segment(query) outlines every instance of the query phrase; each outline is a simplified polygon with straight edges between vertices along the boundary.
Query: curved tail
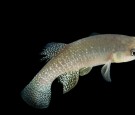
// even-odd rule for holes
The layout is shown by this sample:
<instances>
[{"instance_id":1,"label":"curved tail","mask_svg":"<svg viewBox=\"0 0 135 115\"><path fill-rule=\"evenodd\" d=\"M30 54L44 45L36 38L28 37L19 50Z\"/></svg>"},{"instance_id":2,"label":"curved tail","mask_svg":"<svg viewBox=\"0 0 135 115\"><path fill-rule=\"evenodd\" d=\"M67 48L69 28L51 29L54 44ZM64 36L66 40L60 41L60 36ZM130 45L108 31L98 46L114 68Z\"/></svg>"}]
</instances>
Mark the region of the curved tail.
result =
<instances>
[{"instance_id":1,"label":"curved tail","mask_svg":"<svg viewBox=\"0 0 135 115\"><path fill-rule=\"evenodd\" d=\"M44 109L42 108L47 108L49 105L51 98L51 83L47 84L47 85L39 83L40 84L36 83L35 82L37 81L33 80L22 90L21 95L21 96L25 102L29 105L34 107L35 108Z\"/></svg>"}]
</instances>

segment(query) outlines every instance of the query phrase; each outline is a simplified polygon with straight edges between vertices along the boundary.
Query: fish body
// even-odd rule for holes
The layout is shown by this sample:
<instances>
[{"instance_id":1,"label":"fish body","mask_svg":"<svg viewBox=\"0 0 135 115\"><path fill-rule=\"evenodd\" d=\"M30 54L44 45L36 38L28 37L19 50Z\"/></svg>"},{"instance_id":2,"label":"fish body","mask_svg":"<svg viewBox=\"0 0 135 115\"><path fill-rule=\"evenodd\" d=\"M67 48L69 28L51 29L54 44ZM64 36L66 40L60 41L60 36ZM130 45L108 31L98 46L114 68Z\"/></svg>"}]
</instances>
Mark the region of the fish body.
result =
<instances>
[{"instance_id":1,"label":"fish body","mask_svg":"<svg viewBox=\"0 0 135 115\"><path fill-rule=\"evenodd\" d=\"M53 81L57 78L58 78L60 83L63 84L63 93L67 93L69 91L74 87L75 87L79 79L79 76L83 76L89 73L93 67L100 65L104 65L101 70L101 72L105 80L110 81L111 81L110 74L110 67L111 63L120 63L135 60L135 38L130 36L113 34L102 34L100 35L95 35L78 40L74 42L68 44L60 43L52 43L48 44L44 51L43 50L42 54L45 55L45 59L49 59L48 63L41 69L29 84L25 87L21 93L23 100L30 105L36 108L40 108L40 109L48 107L51 99L51 85Z\"/></svg>"}]
</instances>

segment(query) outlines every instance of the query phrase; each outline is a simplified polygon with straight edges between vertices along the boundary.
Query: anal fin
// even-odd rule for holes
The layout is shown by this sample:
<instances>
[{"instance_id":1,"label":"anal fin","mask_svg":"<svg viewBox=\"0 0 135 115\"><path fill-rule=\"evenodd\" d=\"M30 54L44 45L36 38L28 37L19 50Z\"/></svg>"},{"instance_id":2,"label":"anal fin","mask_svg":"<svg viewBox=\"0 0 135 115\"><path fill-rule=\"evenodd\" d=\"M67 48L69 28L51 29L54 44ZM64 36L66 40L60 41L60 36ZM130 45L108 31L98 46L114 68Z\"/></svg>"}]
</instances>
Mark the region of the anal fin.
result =
<instances>
[{"instance_id":1,"label":"anal fin","mask_svg":"<svg viewBox=\"0 0 135 115\"><path fill-rule=\"evenodd\" d=\"M58 77L59 82L62 84L63 84L63 93L67 93L68 92L76 86L78 82L79 78L79 72L77 71L75 72L70 72L63 74Z\"/></svg>"}]
</instances>

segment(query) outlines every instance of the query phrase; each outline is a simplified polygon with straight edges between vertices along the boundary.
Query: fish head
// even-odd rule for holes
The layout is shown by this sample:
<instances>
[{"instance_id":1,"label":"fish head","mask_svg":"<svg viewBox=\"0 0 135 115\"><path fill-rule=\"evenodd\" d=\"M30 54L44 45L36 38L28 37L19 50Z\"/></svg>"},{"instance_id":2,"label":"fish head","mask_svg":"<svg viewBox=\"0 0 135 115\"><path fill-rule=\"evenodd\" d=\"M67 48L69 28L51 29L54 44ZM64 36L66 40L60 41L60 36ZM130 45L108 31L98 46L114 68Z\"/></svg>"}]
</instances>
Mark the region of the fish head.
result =
<instances>
[{"instance_id":1,"label":"fish head","mask_svg":"<svg viewBox=\"0 0 135 115\"><path fill-rule=\"evenodd\" d=\"M114 63L118 63L127 62L134 60L135 60L135 37L132 37L126 40L121 42L122 44L123 45L120 44L122 48L119 49L121 50L117 50L117 51L113 53L112 58Z\"/></svg>"}]
</instances>

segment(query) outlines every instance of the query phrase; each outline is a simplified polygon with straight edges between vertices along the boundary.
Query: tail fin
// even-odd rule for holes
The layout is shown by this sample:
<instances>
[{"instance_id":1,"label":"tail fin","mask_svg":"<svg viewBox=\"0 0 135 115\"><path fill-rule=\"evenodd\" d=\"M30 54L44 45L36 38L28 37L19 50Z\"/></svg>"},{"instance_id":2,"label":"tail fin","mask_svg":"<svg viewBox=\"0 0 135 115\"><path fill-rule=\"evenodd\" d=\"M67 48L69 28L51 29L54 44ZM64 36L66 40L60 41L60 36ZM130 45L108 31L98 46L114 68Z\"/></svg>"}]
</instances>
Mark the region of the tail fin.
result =
<instances>
[{"instance_id":1,"label":"tail fin","mask_svg":"<svg viewBox=\"0 0 135 115\"><path fill-rule=\"evenodd\" d=\"M35 81L32 81L22 90L21 95L22 99L29 105L34 107L35 108L44 109L42 108L47 108L49 105L51 98L51 82L49 85L37 84L33 82Z\"/></svg>"}]
</instances>

